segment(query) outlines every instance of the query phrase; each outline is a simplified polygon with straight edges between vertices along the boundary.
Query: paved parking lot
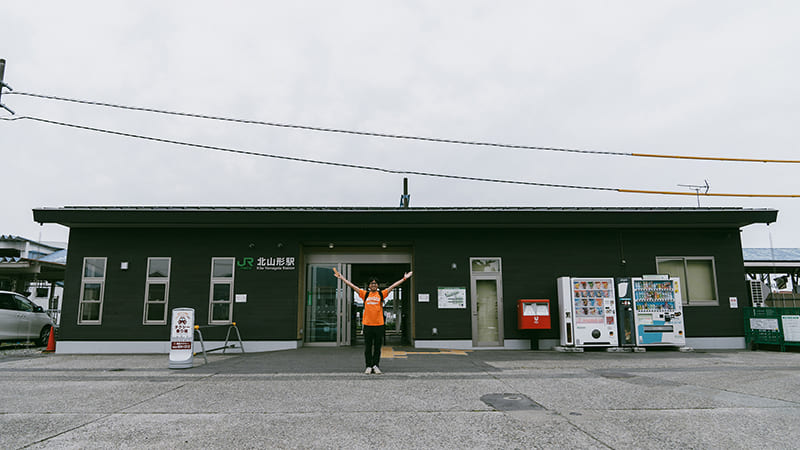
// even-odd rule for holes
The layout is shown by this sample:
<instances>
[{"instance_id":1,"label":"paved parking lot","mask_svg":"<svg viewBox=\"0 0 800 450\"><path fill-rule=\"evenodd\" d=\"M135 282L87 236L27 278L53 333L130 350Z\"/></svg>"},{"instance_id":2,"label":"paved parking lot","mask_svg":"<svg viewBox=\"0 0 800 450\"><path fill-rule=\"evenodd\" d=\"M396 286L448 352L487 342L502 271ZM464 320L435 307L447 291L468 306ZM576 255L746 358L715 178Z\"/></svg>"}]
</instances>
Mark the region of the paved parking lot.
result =
<instances>
[{"instance_id":1,"label":"paved parking lot","mask_svg":"<svg viewBox=\"0 0 800 450\"><path fill-rule=\"evenodd\" d=\"M548 351L487 351L457 352L388 347L381 365L385 375L362 374L362 347L345 348L310 348L272 353L213 355L207 364L196 357L194 369L169 370L166 355L50 355L37 352L0 352L0 448L545 448L797 448L800 435L800 353L737 351L616 353L594 352L567 354Z\"/></svg>"}]
</instances>

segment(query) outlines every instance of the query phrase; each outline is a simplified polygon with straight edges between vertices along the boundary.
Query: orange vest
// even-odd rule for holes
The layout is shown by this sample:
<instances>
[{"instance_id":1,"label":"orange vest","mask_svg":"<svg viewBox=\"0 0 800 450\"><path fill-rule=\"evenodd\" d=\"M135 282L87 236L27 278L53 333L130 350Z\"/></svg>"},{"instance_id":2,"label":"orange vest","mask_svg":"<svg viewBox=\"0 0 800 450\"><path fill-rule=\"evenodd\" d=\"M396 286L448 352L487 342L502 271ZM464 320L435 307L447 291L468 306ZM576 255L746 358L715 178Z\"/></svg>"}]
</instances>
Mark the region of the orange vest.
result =
<instances>
[{"instance_id":1,"label":"orange vest","mask_svg":"<svg viewBox=\"0 0 800 450\"><path fill-rule=\"evenodd\" d=\"M362 299L364 299L364 309L363 313L362 324L366 326L379 326L384 325L383 307L380 294L376 291L359 290L359 294ZM382 291L384 300L388 296L390 292L387 290Z\"/></svg>"}]
</instances>

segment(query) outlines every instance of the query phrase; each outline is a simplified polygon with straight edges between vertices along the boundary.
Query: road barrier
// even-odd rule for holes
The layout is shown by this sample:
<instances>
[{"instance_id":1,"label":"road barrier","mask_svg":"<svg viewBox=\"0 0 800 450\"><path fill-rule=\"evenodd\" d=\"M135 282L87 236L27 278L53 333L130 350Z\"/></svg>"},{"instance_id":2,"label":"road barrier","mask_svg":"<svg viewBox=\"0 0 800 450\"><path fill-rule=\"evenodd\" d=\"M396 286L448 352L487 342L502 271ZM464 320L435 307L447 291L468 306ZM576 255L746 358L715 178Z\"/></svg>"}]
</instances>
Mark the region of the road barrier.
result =
<instances>
[{"instance_id":1,"label":"road barrier","mask_svg":"<svg viewBox=\"0 0 800 450\"><path fill-rule=\"evenodd\" d=\"M195 325L194 327L201 345L201 352L195 352L194 355L202 354L206 365L208 362L206 354L215 351L222 350L223 355L229 348L237 348L236 344L229 344L230 340L231 331L235 331L241 353L245 353L240 333L235 321L231 325L204 325L206 326ZM223 346L206 350L202 333L200 328L216 328L222 326L228 326L228 328Z\"/></svg>"}]
</instances>

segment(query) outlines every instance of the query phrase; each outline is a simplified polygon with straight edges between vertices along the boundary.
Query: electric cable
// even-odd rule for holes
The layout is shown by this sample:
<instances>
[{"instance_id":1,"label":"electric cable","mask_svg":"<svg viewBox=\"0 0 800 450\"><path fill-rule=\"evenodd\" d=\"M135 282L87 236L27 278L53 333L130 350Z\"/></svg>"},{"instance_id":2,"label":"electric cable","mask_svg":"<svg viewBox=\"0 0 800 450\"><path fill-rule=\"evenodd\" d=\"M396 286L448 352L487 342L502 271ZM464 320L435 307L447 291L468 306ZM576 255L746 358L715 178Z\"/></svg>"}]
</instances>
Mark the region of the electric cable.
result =
<instances>
[{"instance_id":1,"label":"electric cable","mask_svg":"<svg viewBox=\"0 0 800 450\"><path fill-rule=\"evenodd\" d=\"M246 124L321 132L403 140L499 148L559 152L613 156L622 156L646 158L680 159L714 161L725 162L797 164L800 160L753 158L741 158L677 155L662 154L621 152L524 145L506 144L493 142L475 141L396 134L342 129L285 123L232 118L151 108L130 106L97 101L84 100L64 97L26 92L12 91L5 95L16 95L96 106L143 112Z\"/></svg>"},{"instance_id":2,"label":"electric cable","mask_svg":"<svg viewBox=\"0 0 800 450\"><path fill-rule=\"evenodd\" d=\"M29 120L47 124L137 139L229 153L324 165L347 168L374 171L391 174L412 175L470 181L475 181L495 183L544 187L617 192L624 193L672 195L691 195L739 197L800 198L800 194L744 194L722 193L700 193L648 190L643 190L561 184L465 176L397 169L393 169L313 159L262 153L257 152L188 142L117 131L64 122L52 120L31 116L19 116L11 118L0 118L5 121Z\"/></svg>"}]
</instances>

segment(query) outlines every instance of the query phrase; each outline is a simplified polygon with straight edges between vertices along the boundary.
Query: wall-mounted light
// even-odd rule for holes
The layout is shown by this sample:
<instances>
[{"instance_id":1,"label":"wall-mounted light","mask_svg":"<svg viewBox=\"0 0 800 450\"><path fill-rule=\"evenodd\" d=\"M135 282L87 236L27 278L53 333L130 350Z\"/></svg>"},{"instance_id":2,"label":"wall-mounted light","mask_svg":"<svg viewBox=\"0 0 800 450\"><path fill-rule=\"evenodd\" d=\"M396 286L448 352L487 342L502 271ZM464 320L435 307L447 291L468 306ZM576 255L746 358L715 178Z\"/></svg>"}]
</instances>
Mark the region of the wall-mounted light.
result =
<instances>
[{"instance_id":1,"label":"wall-mounted light","mask_svg":"<svg viewBox=\"0 0 800 450\"><path fill-rule=\"evenodd\" d=\"M126 261L124 261L120 263L120 270L128 270L129 266L129 263Z\"/></svg>"},{"instance_id":2,"label":"wall-mounted light","mask_svg":"<svg viewBox=\"0 0 800 450\"><path fill-rule=\"evenodd\" d=\"M386 244L385 242L381 244L381 246L384 250L385 249L388 247L387 242Z\"/></svg>"},{"instance_id":3,"label":"wall-mounted light","mask_svg":"<svg viewBox=\"0 0 800 450\"><path fill-rule=\"evenodd\" d=\"M328 246L329 249L333 249L334 247L334 243L329 243Z\"/></svg>"},{"instance_id":4,"label":"wall-mounted light","mask_svg":"<svg viewBox=\"0 0 800 450\"><path fill-rule=\"evenodd\" d=\"M281 248L285 245L281 242L277 243L277 248Z\"/></svg>"},{"instance_id":5,"label":"wall-mounted light","mask_svg":"<svg viewBox=\"0 0 800 450\"><path fill-rule=\"evenodd\" d=\"M457 263L453 262L452 264L451 262L451 270L457 270Z\"/></svg>"}]
</instances>

